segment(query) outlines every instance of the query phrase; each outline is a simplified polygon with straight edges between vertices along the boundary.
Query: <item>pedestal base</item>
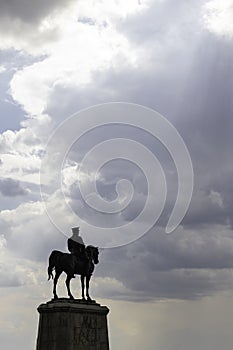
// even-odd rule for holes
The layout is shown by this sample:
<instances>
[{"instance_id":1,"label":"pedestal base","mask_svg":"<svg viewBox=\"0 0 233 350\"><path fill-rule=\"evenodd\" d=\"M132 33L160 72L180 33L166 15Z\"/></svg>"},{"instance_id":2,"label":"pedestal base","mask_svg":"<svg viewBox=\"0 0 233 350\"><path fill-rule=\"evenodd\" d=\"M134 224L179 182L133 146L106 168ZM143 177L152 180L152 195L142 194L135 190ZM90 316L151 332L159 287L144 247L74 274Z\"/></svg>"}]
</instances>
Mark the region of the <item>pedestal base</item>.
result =
<instances>
[{"instance_id":1,"label":"pedestal base","mask_svg":"<svg viewBox=\"0 0 233 350\"><path fill-rule=\"evenodd\" d=\"M39 305L38 310L40 315L37 342L37 350L109 350L108 332L107 325L107 316L109 309L105 306L101 306L95 303L87 303L77 300L59 299Z\"/></svg>"}]
</instances>

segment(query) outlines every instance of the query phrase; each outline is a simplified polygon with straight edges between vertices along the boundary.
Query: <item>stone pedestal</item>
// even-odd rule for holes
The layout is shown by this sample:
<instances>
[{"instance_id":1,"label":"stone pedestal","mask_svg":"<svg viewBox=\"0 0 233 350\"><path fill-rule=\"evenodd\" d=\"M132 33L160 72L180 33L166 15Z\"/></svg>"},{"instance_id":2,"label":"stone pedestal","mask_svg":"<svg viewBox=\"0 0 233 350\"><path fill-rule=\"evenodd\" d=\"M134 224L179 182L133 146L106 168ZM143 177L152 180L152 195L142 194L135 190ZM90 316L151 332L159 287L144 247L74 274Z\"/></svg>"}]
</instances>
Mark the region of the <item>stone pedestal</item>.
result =
<instances>
[{"instance_id":1,"label":"stone pedestal","mask_svg":"<svg viewBox=\"0 0 233 350\"><path fill-rule=\"evenodd\" d=\"M38 311L40 315L37 342L37 350L109 350L108 332L107 325L107 316L109 309L105 306L101 306L95 303L86 303L81 301L65 299L58 299L58 300L48 302L39 306Z\"/></svg>"}]
</instances>

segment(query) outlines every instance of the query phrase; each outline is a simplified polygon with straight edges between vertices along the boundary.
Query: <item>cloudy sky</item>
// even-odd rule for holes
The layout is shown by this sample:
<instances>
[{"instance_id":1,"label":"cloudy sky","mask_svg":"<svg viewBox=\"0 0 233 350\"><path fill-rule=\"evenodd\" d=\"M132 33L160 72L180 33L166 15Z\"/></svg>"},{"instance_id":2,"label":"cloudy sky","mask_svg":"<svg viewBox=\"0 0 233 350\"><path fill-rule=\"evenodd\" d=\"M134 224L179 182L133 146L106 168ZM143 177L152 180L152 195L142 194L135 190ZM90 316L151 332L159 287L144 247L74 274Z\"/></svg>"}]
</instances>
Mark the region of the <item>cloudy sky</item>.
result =
<instances>
[{"instance_id":1,"label":"cloudy sky","mask_svg":"<svg viewBox=\"0 0 233 350\"><path fill-rule=\"evenodd\" d=\"M0 205L0 340L2 348L26 350L34 349L38 318L36 306L52 298L52 285L46 280L47 259L52 249L66 250L66 240L73 225L80 225L84 240L95 240L95 226L104 232L135 221L151 193L148 189L148 177L144 172L151 164L143 158L145 169L124 158L124 154L107 163L96 173L83 170L77 175L85 155L97 144L110 139L118 138L118 144L110 148L106 142L104 152L92 157L92 164L97 164L109 151L128 150L121 138L141 143L156 156L164 171L167 182L167 196L165 206L158 221L147 233L136 239L134 228L128 229L126 242L117 248L119 238L111 236L114 248L104 249L104 242L108 237L103 234L99 264L96 269L91 288L93 297L110 308L109 321L111 349L180 350L231 350L233 345L232 327L233 301L233 219L232 158L233 102L231 94L233 90L233 1L229 0L84 0L61 0L57 1L21 0L8 1L0 0ZM76 128L66 128L67 117L87 108L109 102L124 102L138 104L157 111L173 124L185 142L193 162L194 188L191 203L186 216L171 235L165 234L165 228L177 195L178 181L174 160L160 141L144 130L124 125L107 125L95 128L80 137L67 150L59 175L56 169L56 158L63 144L67 145L72 136L82 128L80 115L76 115ZM131 201L125 209L116 213L97 212L88 206L82 197L80 185L91 192L93 180L101 197L117 206L125 202L130 195ZM46 173L50 186L41 186L45 193L42 200L40 192L40 167L48 149L47 142L55 130L60 130L56 139L57 149L49 152L51 162L48 167L42 167L41 174ZM137 222L137 229L153 219L157 201L163 197L157 184L158 192L154 200L155 208L150 207L142 221ZM122 187L123 197L117 195L117 181L127 179L134 187ZM80 297L80 286L77 278L71 283L74 296ZM61 182L62 192L55 187L51 174ZM62 280L58 288L59 295L66 296ZM45 209L44 199L53 216L51 221ZM157 172L151 169L155 184L159 183ZM84 222L89 222L94 229L90 232ZM93 125L99 117L97 112Z\"/></svg>"}]
</instances>

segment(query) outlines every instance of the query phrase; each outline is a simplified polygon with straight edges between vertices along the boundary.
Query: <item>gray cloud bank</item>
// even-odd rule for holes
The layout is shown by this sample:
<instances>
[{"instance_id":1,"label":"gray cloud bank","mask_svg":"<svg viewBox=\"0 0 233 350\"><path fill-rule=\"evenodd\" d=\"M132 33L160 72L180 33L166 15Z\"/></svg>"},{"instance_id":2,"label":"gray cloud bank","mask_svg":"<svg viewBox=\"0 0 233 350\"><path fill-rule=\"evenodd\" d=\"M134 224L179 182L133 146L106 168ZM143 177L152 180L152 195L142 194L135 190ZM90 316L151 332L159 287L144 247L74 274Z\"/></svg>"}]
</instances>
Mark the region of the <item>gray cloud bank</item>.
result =
<instances>
[{"instance_id":1,"label":"gray cloud bank","mask_svg":"<svg viewBox=\"0 0 233 350\"><path fill-rule=\"evenodd\" d=\"M59 0L59 1L52 0L48 2L44 0L40 1L32 0L33 1L27 0L12 0L14 1L0 0L0 13L2 18L9 18L16 21L18 20L24 22L33 24L37 24L40 20L48 16L51 12L63 7L67 6L70 1Z\"/></svg>"},{"instance_id":2,"label":"gray cloud bank","mask_svg":"<svg viewBox=\"0 0 233 350\"><path fill-rule=\"evenodd\" d=\"M20 196L24 196L28 194L28 190L23 187L20 183L19 181L9 178L3 178L5 179L0 179L0 193L4 196L9 197Z\"/></svg>"},{"instance_id":3,"label":"gray cloud bank","mask_svg":"<svg viewBox=\"0 0 233 350\"><path fill-rule=\"evenodd\" d=\"M233 285L232 279L233 255L233 241L230 230L221 231L223 227L211 227L207 230L193 231L181 229L170 235L165 235L161 229L153 230L143 238L132 244L123 248L112 249L104 251L100 254L101 264L95 273L111 278L113 276L122 282L127 290L123 296L125 299L145 300L169 298L186 299L196 299L207 295L211 295L219 291L231 289ZM122 298L121 293L110 291L117 298ZM108 292L104 292L107 296Z\"/></svg>"},{"instance_id":4,"label":"gray cloud bank","mask_svg":"<svg viewBox=\"0 0 233 350\"><path fill-rule=\"evenodd\" d=\"M69 115L87 106L112 100L138 103L155 109L166 116L176 127L185 141L190 152L194 167L195 182L193 198L188 212L179 229L170 236L165 236L162 229L167 219L177 185L171 185L169 204L156 228L140 240L126 247L101 252L101 263L96 270L97 277L114 277L125 286L127 292L103 292L109 297L143 300L158 298L170 298L193 299L232 288L231 271L233 264L232 219L233 194L232 189L232 153L233 143L231 135L233 127L232 111L233 52L232 41L216 36L204 28L201 7L204 1L182 1L176 6L170 1L156 3L142 15L136 15L116 23L117 29L131 41L142 53L137 67L133 67L126 63L121 66L92 71L92 83L79 86L70 84L68 88L58 82L51 91L46 111L57 124ZM7 229L8 221L4 227L9 249L32 259L46 260L56 238L55 230L46 236L46 225L32 231L33 225L27 227L29 232L25 232L20 238ZM114 185L118 177L117 172L132 179L131 173L138 174L129 167L128 174L124 165L107 168L99 185L99 190L105 198L112 198L115 192ZM18 183L11 187L8 180L1 183L1 192L12 196L24 191ZM140 139L156 153L159 148L145 135L139 136L131 129L126 136ZM130 220L136 207L146 193L140 180L136 191L142 195L135 204L123 217L125 221ZM72 205L80 204L80 195L77 188L74 184L66 194ZM45 10L43 1L40 9L34 15L30 5L28 10L37 19L41 18ZM73 153L85 153L89 145L87 140L79 148L73 149ZM100 138L97 134L91 139L93 143L111 133L105 130ZM65 237L58 239L60 249L65 249ZM6 3L2 13L15 12ZM28 12L21 15L21 11L16 15L30 21ZM169 162L161 151L161 159L165 161L165 167ZM22 242L29 237L29 243L27 247ZM75 160L71 151L71 160ZM39 230L44 230L42 236ZM41 220L37 218L38 225Z\"/></svg>"},{"instance_id":5,"label":"gray cloud bank","mask_svg":"<svg viewBox=\"0 0 233 350\"><path fill-rule=\"evenodd\" d=\"M71 89L67 95L62 87L58 85L52 94L48 110L53 116L57 110L55 101L63 96L64 113L73 112L79 107L109 101L108 91L115 100L125 100L145 105L154 108L169 118L177 128L187 144L194 166L195 184L193 198L188 213L182 223L184 229L173 234L170 238L150 235L140 242L115 251L111 250L103 254L105 261L101 264L108 266L104 272L109 276L117 276L132 292L137 290L152 298L156 296L163 297L194 298L212 293L219 289L232 288L231 278L232 258L232 179L232 150L233 146L231 134L233 127L232 117L233 107L232 103L233 59L232 42L215 36L202 27L202 22L200 6L203 2L197 2L193 11L193 4L181 2L176 9L169 1L159 5L155 4L153 9L145 13L144 17L136 17L119 24L119 29L138 44L147 49L148 56L141 60L141 68L124 67L118 71L110 69L106 72L94 72L93 77L95 83L90 86ZM65 116L61 107L58 112L61 119ZM165 211L163 221L168 218ZM145 24L139 27L139 22ZM156 69L158 62L160 69ZM134 138L133 131L130 136Z\"/></svg>"}]
</instances>

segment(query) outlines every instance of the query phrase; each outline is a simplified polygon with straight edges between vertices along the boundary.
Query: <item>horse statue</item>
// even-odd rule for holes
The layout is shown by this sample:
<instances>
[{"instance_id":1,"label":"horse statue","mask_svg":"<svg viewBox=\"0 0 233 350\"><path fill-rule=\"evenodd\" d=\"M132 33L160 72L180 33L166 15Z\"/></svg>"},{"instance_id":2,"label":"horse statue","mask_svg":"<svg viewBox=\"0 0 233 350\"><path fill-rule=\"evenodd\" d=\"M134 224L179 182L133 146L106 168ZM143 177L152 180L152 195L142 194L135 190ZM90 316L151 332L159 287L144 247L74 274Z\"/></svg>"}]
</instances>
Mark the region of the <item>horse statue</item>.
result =
<instances>
[{"instance_id":1,"label":"horse statue","mask_svg":"<svg viewBox=\"0 0 233 350\"><path fill-rule=\"evenodd\" d=\"M92 300L89 294L89 284L92 274L94 270L94 266L99 263L98 257L99 253L98 248L93 246L87 246L85 249L85 257L82 259L78 259L75 254L64 253L60 251L54 250L51 254L49 258L48 275L48 281L52 277L53 280L53 270L55 270L55 274L53 287L53 291L54 299L58 299L56 288L58 280L62 272L65 272L67 276L65 283L67 288L68 295L70 299L74 299L74 298L70 290L70 280L76 276L73 275L77 274L81 276L82 295L82 299L85 300L85 279L86 281L86 297L88 301Z\"/></svg>"}]
</instances>

